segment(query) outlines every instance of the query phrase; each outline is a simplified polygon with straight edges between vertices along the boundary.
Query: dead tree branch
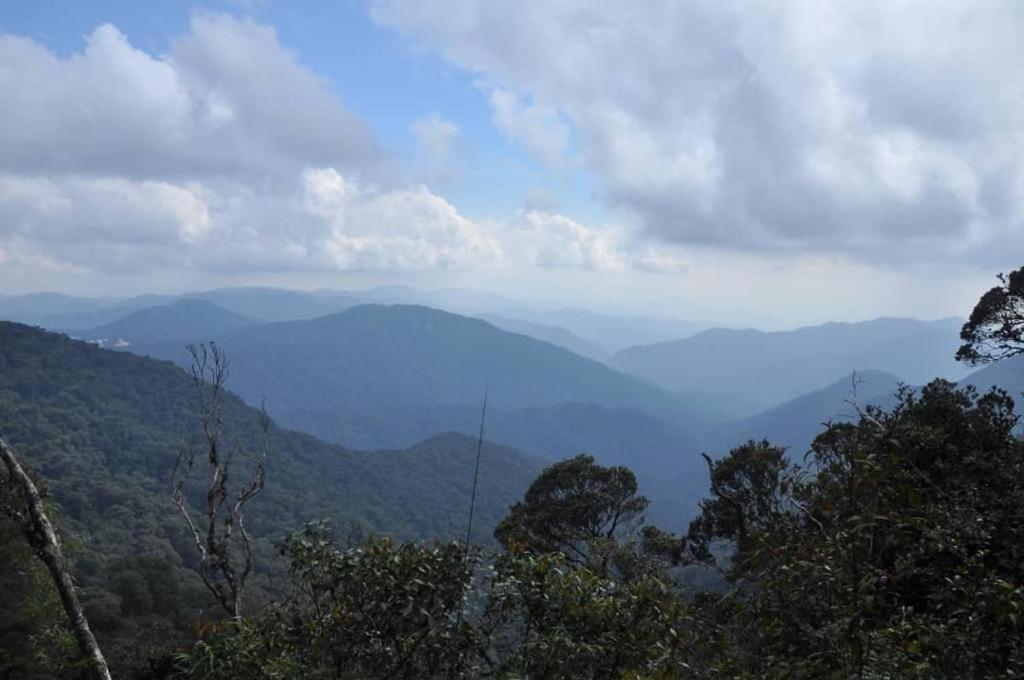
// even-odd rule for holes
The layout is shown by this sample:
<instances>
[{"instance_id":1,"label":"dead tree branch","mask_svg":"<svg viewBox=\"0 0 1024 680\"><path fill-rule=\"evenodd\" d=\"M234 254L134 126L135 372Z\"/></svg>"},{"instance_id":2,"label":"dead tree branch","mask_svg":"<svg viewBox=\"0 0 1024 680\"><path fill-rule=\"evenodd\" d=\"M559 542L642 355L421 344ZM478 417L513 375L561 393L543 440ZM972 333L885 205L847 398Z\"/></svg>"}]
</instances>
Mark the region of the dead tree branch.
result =
<instances>
[{"instance_id":1,"label":"dead tree branch","mask_svg":"<svg viewBox=\"0 0 1024 680\"><path fill-rule=\"evenodd\" d=\"M253 566L252 539L245 527L245 505L263 490L265 483L265 462L268 446L269 420L264 408L260 416L261 449L245 482L234 488L228 483L235 459L250 457L239 442L224 443L223 403L226 381L229 375L229 362L223 351L214 342L207 345L189 345L188 350L192 358L190 374L197 393L202 444L183 443L172 478L172 501L181 513L196 545L200 557L199 574L204 584L224 610L235 620L241 619L244 589ZM186 498L186 486L199 459L207 459L210 475L205 494L205 508L197 522Z\"/></svg>"}]
</instances>

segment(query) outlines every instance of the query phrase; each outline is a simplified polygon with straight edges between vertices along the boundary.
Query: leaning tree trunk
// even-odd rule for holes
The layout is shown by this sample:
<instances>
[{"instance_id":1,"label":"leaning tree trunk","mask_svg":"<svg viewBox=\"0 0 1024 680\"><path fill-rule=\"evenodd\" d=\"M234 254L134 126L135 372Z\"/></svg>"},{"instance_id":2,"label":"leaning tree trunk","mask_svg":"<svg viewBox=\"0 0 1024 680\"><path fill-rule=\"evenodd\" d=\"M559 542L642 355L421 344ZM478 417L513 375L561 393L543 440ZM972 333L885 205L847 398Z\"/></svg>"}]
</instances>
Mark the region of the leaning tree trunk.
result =
<instances>
[{"instance_id":1,"label":"leaning tree trunk","mask_svg":"<svg viewBox=\"0 0 1024 680\"><path fill-rule=\"evenodd\" d=\"M85 660L98 680L112 680L107 664L91 630L75 589L74 583L66 566L55 530L45 511L40 494L33 481L21 466L10 447L0 438L0 456L7 468L11 480L24 496L25 509L14 509L22 530L52 575L75 636Z\"/></svg>"}]
</instances>

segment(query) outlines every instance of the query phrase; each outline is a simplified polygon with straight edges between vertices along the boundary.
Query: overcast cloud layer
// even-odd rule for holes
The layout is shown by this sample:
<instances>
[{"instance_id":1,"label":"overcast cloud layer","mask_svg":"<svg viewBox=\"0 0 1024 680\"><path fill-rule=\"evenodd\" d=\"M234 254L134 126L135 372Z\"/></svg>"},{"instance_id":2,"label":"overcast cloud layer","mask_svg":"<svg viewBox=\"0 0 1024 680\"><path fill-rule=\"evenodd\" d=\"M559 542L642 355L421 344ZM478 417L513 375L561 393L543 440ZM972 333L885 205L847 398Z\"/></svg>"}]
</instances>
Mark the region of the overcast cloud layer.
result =
<instances>
[{"instance_id":1,"label":"overcast cloud layer","mask_svg":"<svg viewBox=\"0 0 1024 680\"><path fill-rule=\"evenodd\" d=\"M749 251L811 251L843 253L870 261L973 260L978 263L1001 262L1008 247L1024 249L1024 6L1019 2L764 1L742 2L655 0L625 3L554 0L526 3L505 0L375 0L372 16L481 77L499 128L547 163L580 162L599 177L605 202L633 213L650 235L675 242Z\"/></svg>"},{"instance_id":2,"label":"overcast cloud layer","mask_svg":"<svg viewBox=\"0 0 1024 680\"><path fill-rule=\"evenodd\" d=\"M0 126L0 262L25 267L132 273L161 267L215 272L334 271L401 272L499 266L594 269L646 266L646 246L630 241L628 230L585 226L558 214L531 212L475 223L425 185L408 183L365 124L332 93L330 87L280 44L272 28L224 15L197 14L188 33L174 41L167 56L141 52L115 26L101 25L88 37L83 51L63 60L29 38L0 35L0 90L4 124ZM429 114L410 126L417 145L414 173L443 186L456 171L453 149L461 132L454 123Z\"/></svg>"}]
</instances>

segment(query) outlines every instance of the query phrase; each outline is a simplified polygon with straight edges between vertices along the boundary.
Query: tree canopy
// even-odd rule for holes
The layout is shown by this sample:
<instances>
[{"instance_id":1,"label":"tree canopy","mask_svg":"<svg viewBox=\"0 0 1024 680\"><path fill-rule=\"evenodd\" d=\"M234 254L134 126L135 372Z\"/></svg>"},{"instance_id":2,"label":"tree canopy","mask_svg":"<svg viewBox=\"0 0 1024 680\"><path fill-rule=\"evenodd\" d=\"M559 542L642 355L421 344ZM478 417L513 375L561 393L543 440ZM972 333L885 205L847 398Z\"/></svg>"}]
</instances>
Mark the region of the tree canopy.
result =
<instances>
[{"instance_id":1,"label":"tree canopy","mask_svg":"<svg viewBox=\"0 0 1024 680\"><path fill-rule=\"evenodd\" d=\"M588 558L588 545L595 540L615 538L619 533L638 529L649 501L638 493L636 478L629 469L621 466L606 467L596 464L592 456L581 454L545 468L529 487L523 500L512 506L508 515L495 530L496 539L507 548L517 547L539 553L561 552L574 562L585 563Z\"/></svg>"},{"instance_id":2,"label":"tree canopy","mask_svg":"<svg viewBox=\"0 0 1024 680\"><path fill-rule=\"evenodd\" d=\"M1024 266L1007 275L999 274L1000 285L992 288L981 297L961 331L962 345L956 354L958 359L972 364L987 363L1024 353Z\"/></svg>"}]
</instances>

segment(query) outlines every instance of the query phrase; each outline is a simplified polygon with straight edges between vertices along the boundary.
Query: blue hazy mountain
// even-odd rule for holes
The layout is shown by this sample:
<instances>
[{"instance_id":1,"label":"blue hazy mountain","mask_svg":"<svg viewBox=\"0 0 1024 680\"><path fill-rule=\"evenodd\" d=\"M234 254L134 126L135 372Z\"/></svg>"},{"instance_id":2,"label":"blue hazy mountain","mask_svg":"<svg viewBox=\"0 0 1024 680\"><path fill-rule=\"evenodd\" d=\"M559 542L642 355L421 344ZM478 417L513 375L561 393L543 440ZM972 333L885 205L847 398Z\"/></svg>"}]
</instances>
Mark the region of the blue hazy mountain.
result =
<instances>
[{"instance_id":1,"label":"blue hazy mountain","mask_svg":"<svg viewBox=\"0 0 1024 680\"><path fill-rule=\"evenodd\" d=\"M709 324L693 321L632 315L616 315L575 308L566 307L552 310L542 310L522 308L513 308L501 313L502 316L539 324L564 328L576 335L610 352L616 352L631 346L660 342L687 337L707 328Z\"/></svg>"},{"instance_id":2,"label":"blue hazy mountain","mask_svg":"<svg viewBox=\"0 0 1024 680\"><path fill-rule=\"evenodd\" d=\"M256 325L215 337L231 358L233 387L251 405L265 401L272 415L283 424L335 442L363 448L402 447L436 432L451 430L471 434L477 431L484 386L489 392L488 438L553 459L586 451L607 462L625 463L636 469L644 489L664 514L683 517L704 488L696 434L704 429L714 403L700 397L667 391L551 344L500 329L484 321L424 307L367 305L311 320ZM188 358L180 343L139 344L130 349L185 364Z\"/></svg>"},{"instance_id":3,"label":"blue hazy mountain","mask_svg":"<svg viewBox=\"0 0 1024 680\"><path fill-rule=\"evenodd\" d=\"M104 342L104 346L113 346L118 342L132 344L171 341L190 342L210 338L257 323L254 319L236 313L206 300L182 299L169 304L150 307L132 312L117 320L85 331L69 331L70 335L77 338Z\"/></svg>"},{"instance_id":4,"label":"blue hazy mountain","mask_svg":"<svg viewBox=\"0 0 1024 680\"><path fill-rule=\"evenodd\" d=\"M610 354L608 350L595 343L581 337L562 327L542 324L490 314L481 314L479 317L506 331L522 334L569 350L580 356L600 361L606 360Z\"/></svg>"},{"instance_id":5,"label":"blue hazy mountain","mask_svg":"<svg viewBox=\"0 0 1024 680\"><path fill-rule=\"evenodd\" d=\"M851 422L857 420L857 408L863 409L869 406L890 407L896 402L894 396L900 384L899 377L880 371L868 370L844 376L826 387L815 390L748 418L719 427L709 439L709 447L716 456L724 455L731 449L750 439L758 440L767 439L774 444L787 447L796 458L802 457L815 437L823 430L826 422Z\"/></svg>"},{"instance_id":6,"label":"blue hazy mountain","mask_svg":"<svg viewBox=\"0 0 1024 680\"><path fill-rule=\"evenodd\" d=\"M670 392L548 343L501 330L485 321L424 307L401 305L362 305L340 313L309 320L263 324L220 335L216 339L232 354L237 391L252 402L266 397L285 423L293 412L322 412L327 417L345 413L372 414L384 408L430 405L478 403L487 384L495 407L533 407L580 401L635 408L688 425L701 422L697 411L706 405L700 398ZM178 346L156 343L142 347L142 351L181 362L187 358Z\"/></svg>"},{"instance_id":7,"label":"blue hazy mountain","mask_svg":"<svg viewBox=\"0 0 1024 680\"><path fill-rule=\"evenodd\" d=\"M969 372L953 359L958 343L959 319L946 319L929 322L896 318L882 318L859 323L832 323L783 332L719 329L705 331L686 339L652 345L629 348L612 357L608 364L624 372L644 378L669 389L715 394L737 395L737 418L753 414L831 383L836 377L857 370L877 370L889 373L910 384L923 384L938 376L958 380Z\"/></svg>"}]
</instances>

